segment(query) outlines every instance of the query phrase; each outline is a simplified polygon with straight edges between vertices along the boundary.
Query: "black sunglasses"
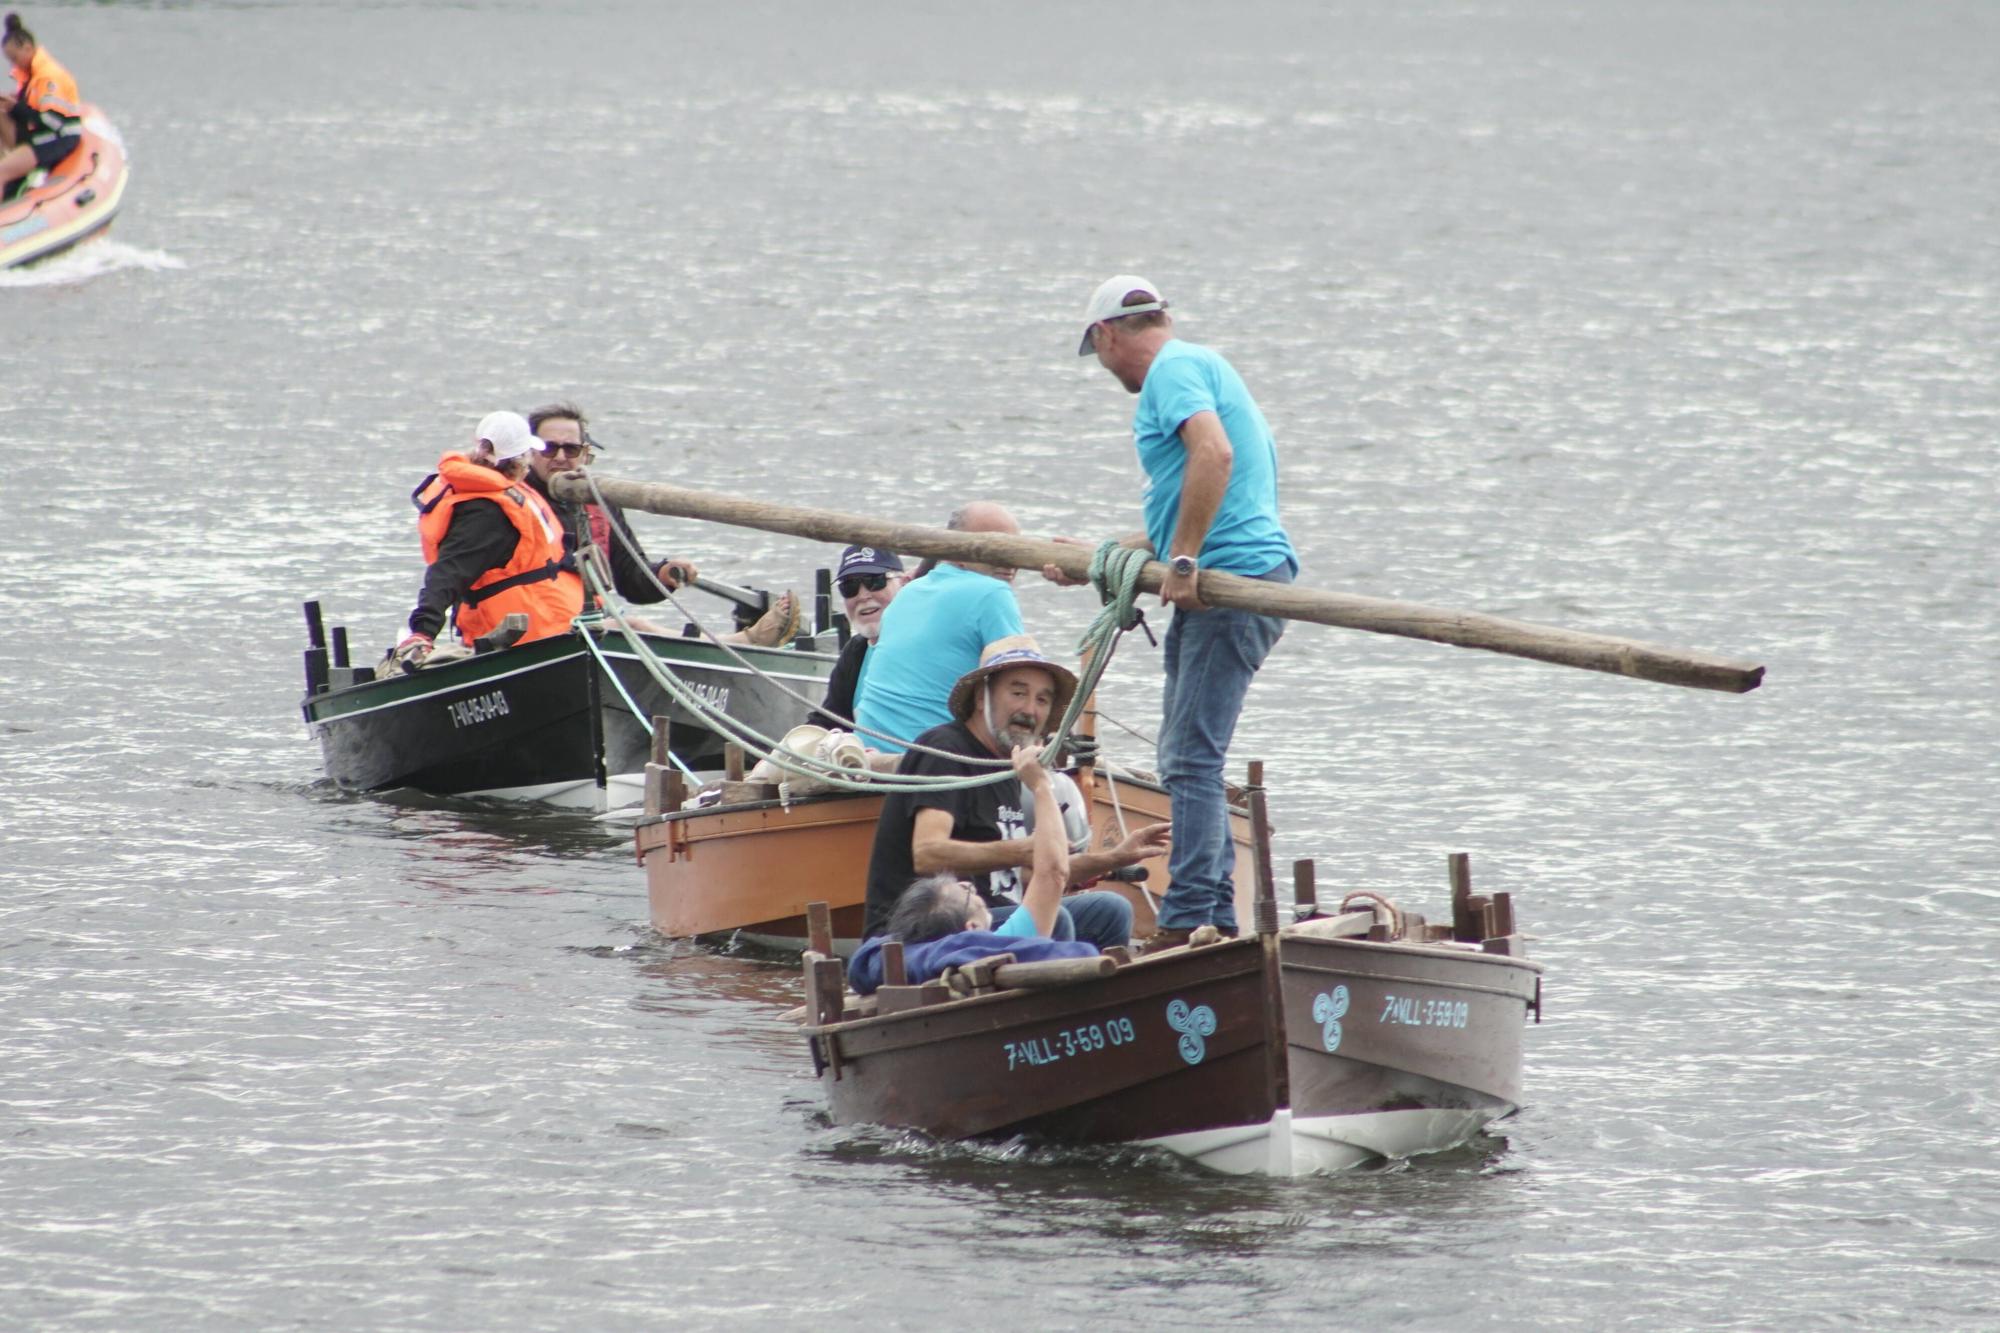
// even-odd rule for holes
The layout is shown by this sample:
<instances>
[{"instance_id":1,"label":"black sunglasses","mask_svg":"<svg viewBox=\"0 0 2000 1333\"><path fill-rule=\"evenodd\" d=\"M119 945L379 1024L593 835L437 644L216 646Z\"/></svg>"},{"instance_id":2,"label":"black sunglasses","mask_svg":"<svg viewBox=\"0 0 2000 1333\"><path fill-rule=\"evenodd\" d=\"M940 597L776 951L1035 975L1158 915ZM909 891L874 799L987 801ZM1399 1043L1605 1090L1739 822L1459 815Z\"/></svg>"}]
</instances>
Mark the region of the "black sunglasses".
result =
<instances>
[{"instance_id":1,"label":"black sunglasses","mask_svg":"<svg viewBox=\"0 0 2000 1333\"><path fill-rule=\"evenodd\" d=\"M542 448L543 453L550 456L579 457L590 447L587 443L564 443L544 442Z\"/></svg>"},{"instance_id":2,"label":"black sunglasses","mask_svg":"<svg viewBox=\"0 0 2000 1333\"><path fill-rule=\"evenodd\" d=\"M864 588L870 591L879 591L885 588L889 578L888 574L877 573L868 575L844 577L838 581L838 590L843 598L854 598Z\"/></svg>"}]
</instances>

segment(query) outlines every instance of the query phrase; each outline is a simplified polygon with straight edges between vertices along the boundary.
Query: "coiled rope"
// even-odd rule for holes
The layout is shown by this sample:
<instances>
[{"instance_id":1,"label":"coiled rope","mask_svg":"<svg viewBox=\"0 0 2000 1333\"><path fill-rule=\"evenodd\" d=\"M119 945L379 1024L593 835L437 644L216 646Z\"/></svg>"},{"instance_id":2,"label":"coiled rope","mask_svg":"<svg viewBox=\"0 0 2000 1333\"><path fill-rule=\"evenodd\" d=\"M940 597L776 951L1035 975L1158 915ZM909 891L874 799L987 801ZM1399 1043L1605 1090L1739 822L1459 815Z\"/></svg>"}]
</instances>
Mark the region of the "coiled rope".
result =
<instances>
[{"instance_id":1,"label":"coiled rope","mask_svg":"<svg viewBox=\"0 0 2000 1333\"><path fill-rule=\"evenodd\" d=\"M708 728L779 769L848 791L941 791L969 789L1012 779L1011 759L984 760L927 747L863 727L852 727L856 732L966 764L994 768L994 772L966 778L874 771L859 773L818 756L799 754L707 701L686 684L631 625L621 600L593 561L583 561L584 580L604 609L603 619L619 629L648 674L671 700ZM1104 607L1078 642L1078 651L1087 656L1084 673L1054 734L1041 753L1041 762L1050 763L1063 746L1111 660L1118 639L1142 620L1135 604L1139 577L1147 554L1106 540L1093 555L1089 575ZM820 706L771 675L711 630L660 581L619 523L607 525L661 595L742 669L813 712ZM644 729L652 724L620 682L621 699ZM592 475L582 470L598 505L610 511ZM592 654L614 681L618 679L593 643ZM581 616L578 625L588 640L594 627Z\"/></svg>"}]
</instances>

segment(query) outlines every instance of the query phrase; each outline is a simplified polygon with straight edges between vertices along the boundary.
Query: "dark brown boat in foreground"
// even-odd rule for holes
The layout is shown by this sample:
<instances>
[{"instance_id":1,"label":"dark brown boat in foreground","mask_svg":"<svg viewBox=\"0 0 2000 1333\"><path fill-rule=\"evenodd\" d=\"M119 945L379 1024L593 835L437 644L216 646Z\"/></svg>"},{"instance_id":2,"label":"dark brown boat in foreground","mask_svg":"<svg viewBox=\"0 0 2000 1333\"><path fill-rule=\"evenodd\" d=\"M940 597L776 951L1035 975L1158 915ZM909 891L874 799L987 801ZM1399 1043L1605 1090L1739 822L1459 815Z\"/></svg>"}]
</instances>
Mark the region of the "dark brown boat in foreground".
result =
<instances>
[{"instance_id":1,"label":"dark brown boat in foreground","mask_svg":"<svg viewBox=\"0 0 2000 1333\"><path fill-rule=\"evenodd\" d=\"M1524 959L1508 896L1474 897L1464 856L1452 857L1453 924L1435 927L1372 893L1353 894L1331 915L1318 914L1309 862L1297 865L1299 920L1278 929L1263 795L1254 764L1250 801L1258 880L1257 934L1128 959L1118 952L1099 958L1019 965L1003 954L922 985L903 984L900 946L885 949L885 986L865 1001L847 994L825 908L816 904L814 938L806 956L804 1030L834 1121L910 1127L946 1139L1027 1134L1072 1143L1137 1143L1163 1147L1225 1173L1305 1174L1448 1149L1519 1107L1524 1020L1540 1013L1540 966Z\"/></svg>"}]
</instances>

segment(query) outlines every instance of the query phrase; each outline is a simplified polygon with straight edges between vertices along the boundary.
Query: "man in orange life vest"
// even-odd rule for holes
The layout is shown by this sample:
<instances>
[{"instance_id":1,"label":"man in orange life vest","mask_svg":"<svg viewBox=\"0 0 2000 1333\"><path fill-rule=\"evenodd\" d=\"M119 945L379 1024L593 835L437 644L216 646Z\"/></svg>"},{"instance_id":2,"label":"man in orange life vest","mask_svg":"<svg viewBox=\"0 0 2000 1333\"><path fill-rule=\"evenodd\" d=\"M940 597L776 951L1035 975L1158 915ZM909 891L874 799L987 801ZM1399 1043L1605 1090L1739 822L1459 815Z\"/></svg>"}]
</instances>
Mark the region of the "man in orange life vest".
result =
<instances>
[{"instance_id":1,"label":"man in orange life vest","mask_svg":"<svg viewBox=\"0 0 2000 1333\"><path fill-rule=\"evenodd\" d=\"M73 76L40 46L16 14L9 13L0 40L0 53L5 55L8 68L0 79L0 197L5 197L14 184L39 169L66 170L80 154L83 133L81 100Z\"/></svg>"},{"instance_id":2,"label":"man in orange life vest","mask_svg":"<svg viewBox=\"0 0 2000 1333\"><path fill-rule=\"evenodd\" d=\"M523 416L505 411L490 414L480 422L470 454L446 453L435 472L413 492L427 567L422 593L408 623L410 632L393 653L403 670L416 670L430 657L437 636L454 607L458 635L467 646L498 629L510 612L526 615L528 628L515 642L526 642L566 632L583 605L582 582L564 551L561 526L545 501L524 482L530 451L540 447Z\"/></svg>"}]
</instances>

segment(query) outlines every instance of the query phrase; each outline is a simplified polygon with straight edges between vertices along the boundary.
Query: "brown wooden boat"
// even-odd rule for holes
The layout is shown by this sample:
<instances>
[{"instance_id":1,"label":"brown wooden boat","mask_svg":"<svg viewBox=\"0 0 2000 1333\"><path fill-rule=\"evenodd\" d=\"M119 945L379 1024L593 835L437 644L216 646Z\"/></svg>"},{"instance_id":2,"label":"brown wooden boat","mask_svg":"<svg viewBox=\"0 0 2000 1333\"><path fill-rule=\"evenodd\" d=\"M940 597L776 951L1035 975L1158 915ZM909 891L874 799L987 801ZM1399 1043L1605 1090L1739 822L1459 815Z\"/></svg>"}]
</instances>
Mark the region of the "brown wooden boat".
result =
<instances>
[{"instance_id":1,"label":"brown wooden boat","mask_svg":"<svg viewBox=\"0 0 2000 1333\"><path fill-rule=\"evenodd\" d=\"M1319 916L1308 862L1298 866L1300 920L1280 931L1271 884L1263 796L1254 779L1249 801L1257 835L1257 937L1194 945L1154 955L1015 964L1003 954L920 986L903 983L900 945L885 949L885 986L864 1001L845 993L843 966L831 954L831 917L820 917L805 957L807 996L803 1027L834 1121L910 1127L946 1139L1032 1134L1060 1142L1154 1144L1228 1173L1304 1174L1447 1149L1519 1107L1524 1019L1540 1012L1540 967L1523 958L1508 896L1474 897L1464 857L1453 857L1453 925L1434 927L1374 894L1353 895L1333 915Z\"/></svg>"},{"instance_id":2,"label":"brown wooden boat","mask_svg":"<svg viewBox=\"0 0 2000 1333\"><path fill-rule=\"evenodd\" d=\"M1062 1141L1088 1143L1144 1141L1226 1125L1269 1122L1275 1108L1267 1071L1271 1056L1260 953L1254 941L1233 941L1217 947L1179 950L1118 965L1110 958L967 968L967 998L951 999L947 986L884 986L871 1003L846 1010L841 962L808 950L808 1037L835 1122L897 1125L952 1139L1027 1133Z\"/></svg>"},{"instance_id":3,"label":"brown wooden boat","mask_svg":"<svg viewBox=\"0 0 2000 1333\"><path fill-rule=\"evenodd\" d=\"M807 902L826 901L832 910L836 950L851 953L861 929L868 863L883 795L841 792L783 801L773 795L690 810L676 809L678 799L648 793L648 815L635 827L636 852L646 872L651 924L670 938L736 935L766 947L797 950L807 945ZM1112 775L1100 767L1089 781L1095 844L1112 847L1132 828L1168 818L1168 796L1159 784L1142 778ZM1107 879L1094 887L1119 891L1133 903L1135 938L1152 933L1155 900L1169 885L1165 856L1143 862L1144 884ZM1236 879L1240 919L1248 920L1254 889L1247 811L1232 811L1232 825L1238 848ZM751 790L749 784L737 784L730 795ZM664 773L656 785L663 787L672 780Z\"/></svg>"},{"instance_id":4,"label":"brown wooden boat","mask_svg":"<svg viewBox=\"0 0 2000 1333\"><path fill-rule=\"evenodd\" d=\"M1520 1104L1525 1020L1531 1011L1539 1022L1542 968L1525 959L1508 894L1473 895L1467 856L1452 855L1453 925L1433 926L1399 911L1380 895L1351 895L1351 901L1369 901L1368 911L1302 919L1279 935L1279 952L1284 1021L1288 1039L1292 1152L1315 1169L1336 1169L1374 1158L1408 1156L1438 1142L1457 1142ZM1301 909L1314 898L1310 862L1295 867Z\"/></svg>"}]
</instances>

